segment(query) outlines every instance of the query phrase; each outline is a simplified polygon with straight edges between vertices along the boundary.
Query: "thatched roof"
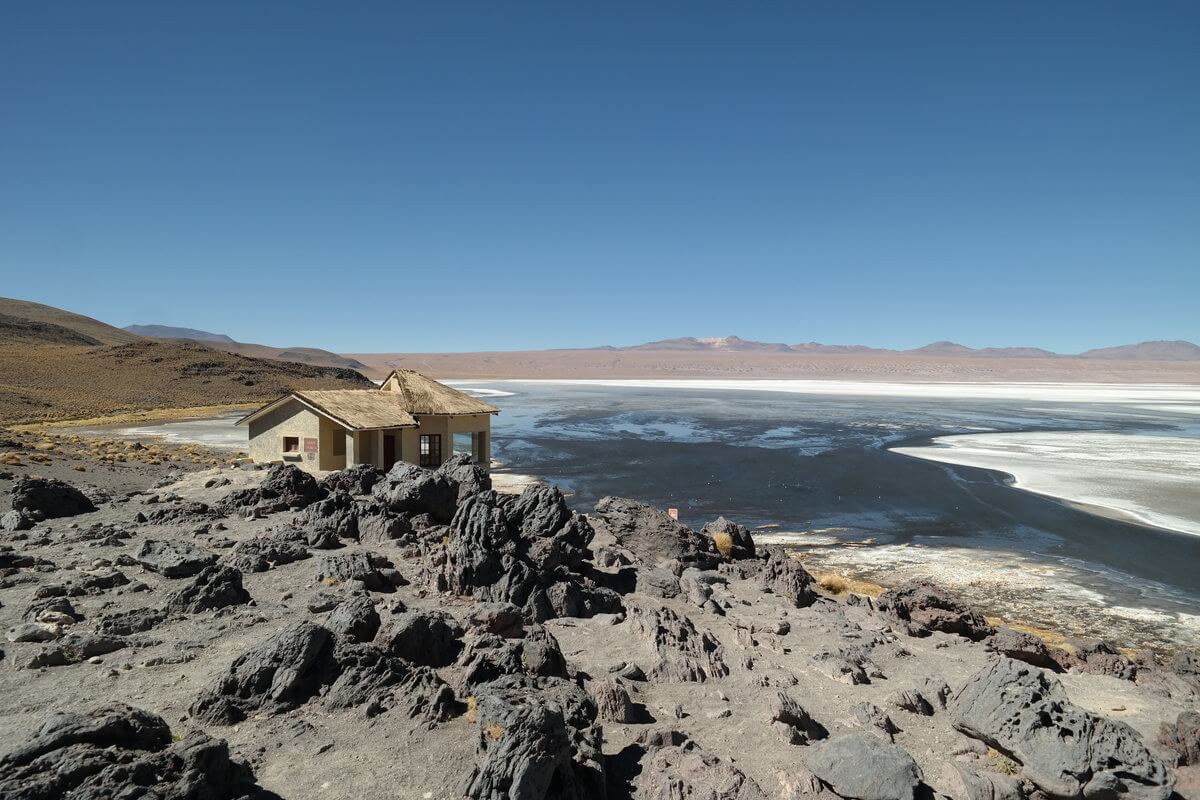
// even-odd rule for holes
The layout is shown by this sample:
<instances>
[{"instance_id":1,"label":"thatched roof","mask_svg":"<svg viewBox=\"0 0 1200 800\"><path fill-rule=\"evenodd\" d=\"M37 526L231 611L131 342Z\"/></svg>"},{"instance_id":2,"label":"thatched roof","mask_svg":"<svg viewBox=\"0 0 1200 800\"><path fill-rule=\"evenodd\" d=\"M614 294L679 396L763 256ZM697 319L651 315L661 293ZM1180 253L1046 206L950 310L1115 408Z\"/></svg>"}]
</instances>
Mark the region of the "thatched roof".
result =
<instances>
[{"instance_id":1,"label":"thatched roof","mask_svg":"<svg viewBox=\"0 0 1200 800\"><path fill-rule=\"evenodd\" d=\"M239 420L237 424L245 424L293 399L351 430L365 430L418 427L417 415L453 415L498 413L498 409L475 398L410 370L394 370L378 389L316 390L295 391L258 409Z\"/></svg>"},{"instance_id":2,"label":"thatched roof","mask_svg":"<svg viewBox=\"0 0 1200 800\"><path fill-rule=\"evenodd\" d=\"M396 369L391 372L380 387L383 393L398 394L402 399L402 406L410 413L416 415L452 415L498 413L498 409L468 394L450 387L411 370Z\"/></svg>"},{"instance_id":3,"label":"thatched roof","mask_svg":"<svg viewBox=\"0 0 1200 800\"><path fill-rule=\"evenodd\" d=\"M296 391L260 408L239 420L237 424L243 424L292 400L299 402L312 410L329 418L348 430L367 430L391 428L409 428L418 426L417 421L402 405L394 395L388 395L377 390L314 390Z\"/></svg>"}]
</instances>

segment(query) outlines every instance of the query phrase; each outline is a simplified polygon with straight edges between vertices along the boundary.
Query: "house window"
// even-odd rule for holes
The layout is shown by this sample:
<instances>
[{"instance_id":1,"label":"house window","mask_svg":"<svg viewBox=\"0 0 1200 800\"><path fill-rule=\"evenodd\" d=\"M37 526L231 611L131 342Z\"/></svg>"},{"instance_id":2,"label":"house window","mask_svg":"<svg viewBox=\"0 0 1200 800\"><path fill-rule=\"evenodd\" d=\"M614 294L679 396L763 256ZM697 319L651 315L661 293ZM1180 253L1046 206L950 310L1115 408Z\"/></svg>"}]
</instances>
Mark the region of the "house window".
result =
<instances>
[{"instance_id":1,"label":"house window","mask_svg":"<svg viewBox=\"0 0 1200 800\"><path fill-rule=\"evenodd\" d=\"M283 439L283 453L288 454L298 454L300 449L299 437L289 436L285 436Z\"/></svg>"},{"instance_id":2,"label":"house window","mask_svg":"<svg viewBox=\"0 0 1200 800\"><path fill-rule=\"evenodd\" d=\"M441 454L441 435L421 435L419 440L420 444L420 457L419 462L421 467L435 467L440 465L442 461Z\"/></svg>"}]
</instances>

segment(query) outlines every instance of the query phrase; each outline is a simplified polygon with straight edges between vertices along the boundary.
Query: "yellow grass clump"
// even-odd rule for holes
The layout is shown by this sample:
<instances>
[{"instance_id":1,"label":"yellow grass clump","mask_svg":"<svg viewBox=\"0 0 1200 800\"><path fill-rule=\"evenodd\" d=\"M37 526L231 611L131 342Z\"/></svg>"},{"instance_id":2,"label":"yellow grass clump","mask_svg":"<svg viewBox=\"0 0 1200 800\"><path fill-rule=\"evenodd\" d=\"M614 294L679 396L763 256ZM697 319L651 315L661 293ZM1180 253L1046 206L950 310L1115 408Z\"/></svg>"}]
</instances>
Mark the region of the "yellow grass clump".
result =
<instances>
[{"instance_id":1,"label":"yellow grass clump","mask_svg":"<svg viewBox=\"0 0 1200 800\"><path fill-rule=\"evenodd\" d=\"M734 543L731 535L725 531L719 531L713 535L713 542L718 551L722 556L729 557L733 551Z\"/></svg>"}]
</instances>

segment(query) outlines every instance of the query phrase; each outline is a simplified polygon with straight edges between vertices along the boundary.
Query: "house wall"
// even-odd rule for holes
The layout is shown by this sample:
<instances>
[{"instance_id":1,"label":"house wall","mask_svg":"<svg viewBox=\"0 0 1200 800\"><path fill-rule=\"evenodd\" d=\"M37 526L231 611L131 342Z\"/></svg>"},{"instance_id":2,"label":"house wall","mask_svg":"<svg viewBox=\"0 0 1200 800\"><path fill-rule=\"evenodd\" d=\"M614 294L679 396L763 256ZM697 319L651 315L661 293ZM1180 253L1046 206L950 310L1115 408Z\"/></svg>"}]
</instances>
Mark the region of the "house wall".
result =
<instances>
[{"instance_id":1,"label":"house wall","mask_svg":"<svg viewBox=\"0 0 1200 800\"><path fill-rule=\"evenodd\" d=\"M248 449L250 457L257 463L281 462L294 464L309 471L320 469L318 458L320 453L303 453L303 439L321 439L321 417L295 400L291 400L278 408L248 423ZM285 456L283 452L283 439L286 435L300 438L301 452Z\"/></svg>"},{"instance_id":2,"label":"house wall","mask_svg":"<svg viewBox=\"0 0 1200 800\"><path fill-rule=\"evenodd\" d=\"M415 429L405 429L403 437L402 459L408 462L419 465L420 457L419 436L424 435L442 435L442 456L445 461L453 454L453 443L452 438L454 433L484 433L484 451L479 459L484 467L490 465L491 414L476 414L474 415L424 415L417 417L420 426Z\"/></svg>"},{"instance_id":3,"label":"house wall","mask_svg":"<svg viewBox=\"0 0 1200 800\"><path fill-rule=\"evenodd\" d=\"M317 414L320 426L318 465L321 470L340 470L346 468L346 429L329 419Z\"/></svg>"}]
</instances>

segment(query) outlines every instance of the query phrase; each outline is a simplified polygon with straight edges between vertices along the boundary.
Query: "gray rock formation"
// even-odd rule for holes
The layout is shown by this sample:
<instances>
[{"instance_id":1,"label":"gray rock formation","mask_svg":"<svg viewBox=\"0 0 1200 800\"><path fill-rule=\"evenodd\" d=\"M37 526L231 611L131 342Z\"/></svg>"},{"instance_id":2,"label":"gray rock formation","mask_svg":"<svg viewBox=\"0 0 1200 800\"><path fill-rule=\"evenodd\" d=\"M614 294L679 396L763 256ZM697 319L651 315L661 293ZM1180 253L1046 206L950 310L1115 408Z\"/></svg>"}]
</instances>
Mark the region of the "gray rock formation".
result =
<instances>
[{"instance_id":1,"label":"gray rock formation","mask_svg":"<svg viewBox=\"0 0 1200 800\"><path fill-rule=\"evenodd\" d=\"M666 731L647 737L645 753L642 758L640 771L634 780L635 795L640 798L655 798L666 800L677 798L703 798L707 800L766 800L767 796L756 783L735 766L705 752L683 734L676 731Z\"/></svg>"},{"instance_id":2,"label":"gray rock formation","mask_svg":"<svg viewBox=\"0 0 1200 800\"><path fill-rule=\"evenodd\" d=\"M168 615L163 610L151 608L136 608L123 612L106 615L100 618L95 625L97 633L109 636L127 636L148 631L154 629L165 621Z\"/></svg>"},{"instance_id":3,"label":"gray rock formation","mask_svg":"<svg viewBox=\"0 0 1200 800\"><path fill-rule=\"evenodd\" d=\"M283 533L276 533L269 536L256 537L239 543L233 548L232 552L222 558L222 562L245 573L264 572L276 566L287 564L310 557L311 553L303 543Z\"/></svg>"},{"instance_id":4,"label":"gray rock formation","mask_svg":"<svg viewBox=\"0 0 1200 800\"><path fill-rule=\"evenodd\" d=\"M528 618L538 621L564 616L584 616L620 609L620 600L612 591L599 587L580 573L593 533L586 520L570 510L558 489L542 486L530 486L518 498L489 491L469 496L455 514L438 581L438 589L494 602L508 602L520 608Z\"/></svg>"},{"instance_id":5,"label":"gray rock formation","mask_svg":"<svg viewBox=\"0 0 1200 800\"><path fill-rule=\"evenodd\" d=\"M1165 765L1147 749L1135 731L1127 725L1096 716L1072 704L1058 681L1032 666L1006 658L997 658L975 675L951 699L949 708L955 727L967 735L980 740L1021 764L1026 777L1051 798L1114 797L1118 795L1149 800L1164 800L1171 795L1173 779Z\"/></svg>"},{"instance_id":6,"label":"gray rock formation","mask_svg":"<svg viewBox=\"0 0 1200 800\"><path fill-rule=\"evenodd\" d=\"M724 650L720 642L709 632L699 632L691 620L666 607L650 608L636 606L629 609L629 621L635 633L651 644L660 660L649 671L650 678L672 682L700 682L730 674L724 658Z\"/></svg>"},{"instance_id":7,"label":"gray rock formation","mask_svg":"<svg viewBox=\"0 0 1200 800\"><path fill-rule=\"evenodd\" d=\"M152 539L143 540L135 558L144 568L170 578L192 577L205 568L215 564L218 556L186 542Z\"/></svg>"},{"instance_id":8,"label":"gray rock formation","mask_svg":"<svg viewBox=\"0 0 1200 800\"><path fill-rule=\"evenodd\" d=\"M543 625L530 625L521 639L503 638L494 634L480 634L469 640L459 659L463 669L462 686L468 692L478 685L491 682L508 675L525 675L537 677L568 677L566 662L558 642Z\"/></svg>"},{"instance_id":9,"label":"gray rock formation","mask_svg":"<svg viewBox=\"0 0 1200 800\"><path fill-rule=\"evenodd\" d=\"M12 486L11 506L13 510L32 520L38 520L67 517L95 511L97 506L82 491L67 483L54 479L23 477Z\"/></svg>"},{"instance_id":10,"label":"gray rock formation","mask_svg":"<svg viewBox=\"0 0 1200 800\"><path fill-rule=\"evenodd\" d=\"M448 523L454 515L458 499L458 486L444 473L429 470L404 462L397 462L372 489L372 494L384 502L391 511L404 514L430 514L438 523Z\"/></svg>"},{"instance_id":11,"label":"gray rock formation","mask_svg":"<svg viewBox=\"0 0 1200 800\"><path fill-rule=\"evenodd\" d=\"M702 535L708 536L712 540L717 551L727 558L738 559L753 558L756 554L755 545L750 530L721 516L716 520L705 524L701 531Z\"/></svg>"},{"instance_id":12,"label":"gray rock formation","mask_svg":"<svg viewBox=\"0 0 1200 800\"><path fill-rule=\"evenodd\" d=\"M760 574L760 580L763 589L774 593L786 599L797 607L806 607L813 604L817 600L816 582L799 561L791 557L784 548L777 546L767 548L767 559Z\"/></svg>"},{"instance_id":13,"label":"gray rock formation","mask_svg":"<svg viewBox=\"0 0 1200 800\"><path fill-rule=\"evenodd\" d=\"M1008 628L996 628L996 633L985 640L988 649L1003 656L1057 672L1063 671L1062 666L1043 640L1030 634Z\"/></svg>"},{"instance_id":14,"label":"gray rock formation","mask_svg":"<svg viewBox=\"0 0 1200 800\"><path fill-rule=\"evenodd\" d=\"M343 492L353 496L360 496L369 494L373 488L383 477L385 473L380 469L372 465L362 464L357 464L340 471L334 472L326 476L319 481L320 488L331 494Z\"/></svg>"},{"instance_id":15,"label":"gray rock formation","mask_svg":"<svg viewBox=\"0 0 1200 800\"><path fill-rule=\"evenodd\" d=\"M559 678L532 678L524 676L508 676L479 687L475 695L478 729L477 750L479 762L466 783L463 794L473 800L605 800L606 788L600 729L595 723L597 711L589 696L573 683Z\"/></svg>"},{"instance_id":16,"label":"gray rock formation","mask_svg":"<svg viewBox=\"0 0 1200 800\"><path fill-rule=\"evenodd\" d=\"M604 497L596 505L589 519L598 531L602 529L612 536L620 546L629 551L644 565L652 565L667 559L675 559L685 564L706 569L716 568L721 558L712 539L689 528L671 517L665 512L643 503L624 498Z\"/></svg>"},{"instance_id":17,"label":"gray rock formation","mask_svg":"<svg viewBox=\"0 0 1200 800\"><path fill-rule=\"evenodd\" d=\"M339 603L327 619L324 625L327 629L341 640L353 643L363 643L372 641L380 629L381 621L371 597L356 596Z\"/></svg>"},{"instance_id":18,"label":"gray rock formation","mask_svg":"<svg viewBox=\"0 0 1200 800\"><path fill-rule=\"evenodd\" d=\"M456 453L438 467L437 472L444 477L457 488L456 502L460 503L468 497L491 489L492 485L489 473L481 466L472 462L469 455L462 453Z\"/></svg>"},{"instance_id":19,"label":"gray rock formation","mask_svg":"<svg viewBox=\"0 0 1200 800\"><path fill-rule=\"evenodd\" d=\"M409 718L419 720L429 727L448 720L462 712L462 706L455 699L452 689L432 670L392 655L374 645L339 642L333 650L331 672L335 675L322 698L323 705L336 709L363 706L368 717L395 710Z\"/></svg>"},{"instance_id":20,"label":"gray rock formation","mask_svg":"<svg viewBox=\"0 0 1200 800\"><path fill-rule=\"evenodd\" d=\"M324 678L332 637L328 630L307 621L284 628L234 661L225 673L204 690L191 708L192 715L211 724L236 724L253 711L262 710L272 713L286 711L305 702L316 693Z\"/></svg>"},{"instance_id":21,"label":"gray rock formation","mask_svg":"<svg viewBox=\"0 0 1200 800\"><path fill-rule=\"evenodd\" d=\"M805 753L804 759L809 769L824 783L840 796L860 800L913 800L922 779L920 771L908 752L871 734L848 734L833 738L809 748Z\"/></svg>"},{"instance_id":22,"label":"gray rock formation","mask_svg":"<svg viewBox=\"0 0 1200 800\"><path fill-rule=\"evenodd\" d=\"M461 640L463 633L461 626L448 613L440 611L411 611L396 615L379 637L379 643L390 653L416 664L433 667L444 667L454 662L462 648Z\"/></svg>"},{"instance_id":23,"label":"gray rock formation","mask_svg":"<svg viewBox=\"0 0 1200 800\"><path fill-rule=\"evenodd\" d=\"M225 496L218 505L218 510L225 514L245 514L249 512L272 513L293 509L301 509L324 497L325 493L313 476L291 464L276 464L271 466L262 482L259 486L235 491Z\"/></svg>"},{"instance_id":24,"label":"gray rock formation","mask_svg":"<svg viewBox=\"0 0 1200 800\"><path fill-rule=\"evenodd\" d=\"M159 800L229 800L251 796L256 790L252 772L243 764L231 759L226 742L196 732L173 744L171 731L160 717L129 706L111 704L83 713L57 712L49 716L22 744L0 758L0 796L8 800L58 800L67 796L77 800L103 800L107 798L155 798Z\"/></svg>"},{"instance_id":25,"label":"gray rock formation","mask_svg":"<svg viewBox=\"0 0 1200 800\"><path fill-rule=\"evenodd\" d=\"M784 692L778 692L771 705L769 721L780 731L781 738L790 744L805 745L828 737L828 731L819 723L793 698Z\"/></svg>"},{"instance_id":26,"label":"gray rock formation","mask_svg":"<svg viewBox=\"0 0 1200 800\"><path fill-rule=\"evenodd\" d=\"M1009 776L993 772L976 770L968 764L956 761L947 762L942 769L940 787L947 796L956 800L1024 800L1024 795L1018 781Z\"/></svg>"},{"instance_id":27,"label":"gray rock formation","mask_svg":"<svg viewBox=\"0 0 1200 800\"><path fill-rule=\"evenodd\" d=\"M929 581L916 580L885 592L878 598L878 608L887 615L904 625L913 636L926 636L935 631L959 635L974 641L979 641L993 635L995 631L978 612L963 603L947 590Z\"/></svg>"},{"instance_id":28,"label":"gray rock formation","mask_svg":"<svg viewBox=\"0 0 1200 800\"><path fill-rule=\"evenodd\" d=\"M634 704L627 689L618 680L607 678L596 683L592 688L592 694L597 710L599 719L606 721L620 723L633 723L638 721Z\"/></svg>"},{"instance_id":29,"label":"gray rock formation","mask_svg":"<svg viewBox=\"0 0 1200 800\"><path fill-rule=\"evenodd\" d=\"M1176 764L1187 766L1200 765L1200 713L1192 710L1181 712L1174 723L1163 723L1159 736L1159 742L1177 755Z\"/></svg>"},{"instance_id":30,"label":"gray rock formation","mask_svg":"<svg viewBox=\"0 0 1200 800\"><path fill-rule=\"evenodd\" d=\"M356 551L352 552L328 554L320 557L317 564L316 581L330 586L342 584L358 585L369 591L389 593L393 592L400 579L394 569L391 561L379 553L368 551Z\"/></svg>"},{"instance_id":31,"label":"gray rock formation","mask_svg":"<svg viewBox=\"0 0 1200 800\"><path fill-rule=\"evenodd\" d=\"M194 614L235 605L245 604L251 602L251 595L243 588L242 573L235 568L221 565L207 567L197 575L191 584L171 594L166 601L166 609L172 613Z\"/></svg>"}]
</instances>

